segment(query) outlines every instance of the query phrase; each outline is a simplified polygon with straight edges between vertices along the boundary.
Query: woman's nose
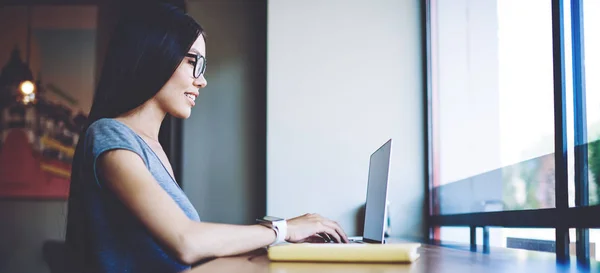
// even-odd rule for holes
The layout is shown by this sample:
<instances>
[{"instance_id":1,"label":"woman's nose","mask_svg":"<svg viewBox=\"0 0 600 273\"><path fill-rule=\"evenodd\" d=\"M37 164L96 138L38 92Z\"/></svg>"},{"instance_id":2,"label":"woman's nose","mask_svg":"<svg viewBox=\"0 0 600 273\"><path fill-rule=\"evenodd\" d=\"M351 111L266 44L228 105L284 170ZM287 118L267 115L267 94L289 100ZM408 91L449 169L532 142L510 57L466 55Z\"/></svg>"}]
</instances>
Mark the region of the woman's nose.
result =
<instances>
[{"instance_id":1,"label":"woman's nose","mask_svg":"<svg viewBox=\"0 0 600 273\"><path fill-rule=\"evenodd\" d=\"M201 76L195 79L194 80L193 84L195 84L193 85L199 88L203 88L206 87L207 83L206 79L205 79L204 75L201 75Z\"/></svg>"}]
</instances>

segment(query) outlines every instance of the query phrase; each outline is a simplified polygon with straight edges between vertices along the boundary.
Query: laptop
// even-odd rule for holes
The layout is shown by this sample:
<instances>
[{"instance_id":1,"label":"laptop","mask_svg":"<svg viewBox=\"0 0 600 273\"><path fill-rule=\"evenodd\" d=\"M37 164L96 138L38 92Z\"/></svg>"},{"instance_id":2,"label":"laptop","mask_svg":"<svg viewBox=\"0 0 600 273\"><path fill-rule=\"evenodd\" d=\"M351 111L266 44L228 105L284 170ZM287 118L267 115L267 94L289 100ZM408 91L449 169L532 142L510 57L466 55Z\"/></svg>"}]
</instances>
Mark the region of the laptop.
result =
<instances>
[{"instance_id":1,"label":"laptop","mask_svg":"<svg viewBox=\"0 0 600 273\"><path fill-rule=\"evenodd\" d=\"M381 244L385 243L384 237L386 217L386 206L388 187L388 177L389 173L392 139L390 139L370 155L370 158L365 211L362 237L349 237L350 243L368 243Z\"/></svg>"},{"instance_id":2,"label":"laptop","mask_svg":"<svg viewBox=\"0 0 600 273\"><path fill-rule=\"evenodd\" d=\"M365 211L364 228L362 237L349 238L351 244L341 244L330 242L325 244L321 243L286 244L269 247L267 251L269 260L275 262L268 265L276 266L278 261L295 262L411 262L419 258L418 250L421 244L406 242L394 242L386 243L384 238L386 217L386 206L388 187L388 176L389 172L392 140L390 139L373 153L370 158Z\"/></svg>"}]
</instances>

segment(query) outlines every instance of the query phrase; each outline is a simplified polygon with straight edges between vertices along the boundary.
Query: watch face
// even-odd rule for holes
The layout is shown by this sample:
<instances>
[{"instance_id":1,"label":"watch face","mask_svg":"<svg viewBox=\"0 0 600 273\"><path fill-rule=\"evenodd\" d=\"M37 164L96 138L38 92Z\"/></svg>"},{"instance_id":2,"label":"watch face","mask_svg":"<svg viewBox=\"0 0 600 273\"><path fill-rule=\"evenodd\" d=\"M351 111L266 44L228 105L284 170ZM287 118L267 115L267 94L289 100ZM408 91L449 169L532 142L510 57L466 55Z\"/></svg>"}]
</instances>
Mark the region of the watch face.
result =
<instances>
[{"instance_id":1,"label":"watch face","mask_svg":"<svg viewBox=\"0 0 600 273\"><path fill-rule=\"evenodd\" d=\"M271 216L266 216L262 218L264 219L262 220L273 222L277 221L281 221L285 219Z\"/></svg>"}]
</instances>

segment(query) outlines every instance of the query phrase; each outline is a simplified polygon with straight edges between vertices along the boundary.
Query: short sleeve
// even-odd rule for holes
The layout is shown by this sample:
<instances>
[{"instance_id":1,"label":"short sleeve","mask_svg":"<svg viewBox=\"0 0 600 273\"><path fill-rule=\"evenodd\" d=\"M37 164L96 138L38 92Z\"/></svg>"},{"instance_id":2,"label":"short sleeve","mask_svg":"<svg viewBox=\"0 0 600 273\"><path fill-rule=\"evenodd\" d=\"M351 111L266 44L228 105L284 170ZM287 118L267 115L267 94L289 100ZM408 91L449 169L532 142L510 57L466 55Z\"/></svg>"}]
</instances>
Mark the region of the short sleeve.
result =
<instances>
[{"instance_id":1,"label":"short sleeve","mask_svg":"<svg viewBox=\"0 0 600 273\"><path fill-rule=\"evenodd\" d=\"M96 168L97 159L105 152L117 149L129 150L139 155L148 167L148 162L141 144L136 134L128 127L120 122L113 119L101 119L91 124L86 131L85 140L85 156L86 164L91 164L91 169L95 181L99 187L103 187L102 183L97 175Z\"/></svg>"}]
</instances>

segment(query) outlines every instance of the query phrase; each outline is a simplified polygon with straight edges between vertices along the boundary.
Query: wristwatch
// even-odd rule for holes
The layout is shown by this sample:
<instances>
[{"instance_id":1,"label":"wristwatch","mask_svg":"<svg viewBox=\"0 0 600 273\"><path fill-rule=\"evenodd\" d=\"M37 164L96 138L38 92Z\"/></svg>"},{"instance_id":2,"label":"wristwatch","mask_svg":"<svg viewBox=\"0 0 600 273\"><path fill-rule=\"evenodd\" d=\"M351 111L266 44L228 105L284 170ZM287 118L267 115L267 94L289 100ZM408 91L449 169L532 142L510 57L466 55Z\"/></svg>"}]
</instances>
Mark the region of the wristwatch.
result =
<instances>
[{"instance_id":1,"label":"wristwatch","mask_svg":"<svg viewBox=\"0 0 600 273\"><path fill-rule=\"evenodd\" d=\"M270 228L274 230L276 234L276 240L270 245L273 245L285 242L287 235L287 222L285 219L277 217L269 216L264 216L263 218L257 219L256 219L258 223L262 225Z\"/></svg>"}]
</instances>

